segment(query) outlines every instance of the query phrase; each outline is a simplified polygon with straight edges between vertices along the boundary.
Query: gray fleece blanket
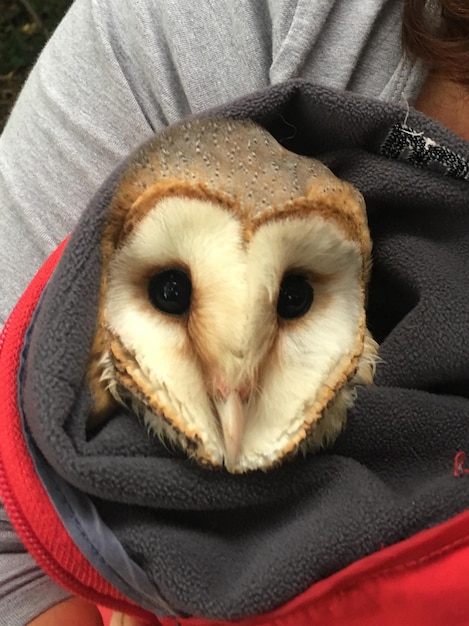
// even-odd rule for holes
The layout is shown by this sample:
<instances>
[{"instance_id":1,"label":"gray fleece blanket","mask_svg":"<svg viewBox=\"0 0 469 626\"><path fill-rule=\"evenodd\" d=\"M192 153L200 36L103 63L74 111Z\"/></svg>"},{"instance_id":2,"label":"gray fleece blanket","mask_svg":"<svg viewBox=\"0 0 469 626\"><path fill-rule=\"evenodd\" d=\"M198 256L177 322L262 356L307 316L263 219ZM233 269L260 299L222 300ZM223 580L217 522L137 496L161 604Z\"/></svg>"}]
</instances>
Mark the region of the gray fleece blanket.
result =
<instances>
[{"instance_id":1,"label":"gray fleece blanket","mask_svg":"<svg viewBox=\"0 0 469 626\"><path fill-rule=\"evenodd\" d=\"M103 185L79 223L37 309L24 349L20 403L30 448L39 473L71 535L98 570L131 599L159 615L195 615L218 618L237 618L274 609L318 581L371 553L446 520L469 506L468 479L453 477L453 458L459 450L469 450L469 145L418 113L348 94L339 94L299 80L271 88L218 110L217 114L259 121L288 149L321 159L338 175L357 186L366 199L374 248L374 265L369 296L369 327L382 346L375 385L361 389L346 428L332 450L288 463L272 471L237 475L203 469L177 452L164 449L126 409L118 410L102 428L88 434L84 426L91 401L84 377L94 326L100 270L99 243L107 207L119 170Z\"/></svg>"}]
</instances>

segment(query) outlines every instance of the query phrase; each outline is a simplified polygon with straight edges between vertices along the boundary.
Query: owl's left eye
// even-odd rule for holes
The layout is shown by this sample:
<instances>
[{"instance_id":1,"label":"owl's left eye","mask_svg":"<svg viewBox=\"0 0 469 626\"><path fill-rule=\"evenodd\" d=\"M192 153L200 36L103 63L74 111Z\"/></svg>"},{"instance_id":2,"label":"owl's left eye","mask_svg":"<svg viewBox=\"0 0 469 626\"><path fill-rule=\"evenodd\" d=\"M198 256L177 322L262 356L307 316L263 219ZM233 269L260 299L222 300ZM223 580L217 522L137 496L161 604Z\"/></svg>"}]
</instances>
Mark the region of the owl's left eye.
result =
<instances>
[{"instance_id":1,"label":"owl's left eye","mask_svg":"<svg viewBox=\"0 0 469 626\"><path fill-rule=\"evenodd\" d=\"M284 319L295 319L303 316L307 313L311 306L314 298L314 291L306 276L292 273L293 274L286 274L283 278L280 287L277 304L277 312L279 316Z\"/></svg>"},{"instance_id":2,"label":"owl's left eye","mask_svg":"<svg viewBox=\"0 0 469 626\"><path fill-rule=\"evenodd\" d=\"M156 273L150 277L148 284L148 296L151 303L156 309L169 315L179 316L183 315L189 311L191 302L192 288L190 275L186 271L179 269L167 269Z\"/></svg>"}]
</instances>

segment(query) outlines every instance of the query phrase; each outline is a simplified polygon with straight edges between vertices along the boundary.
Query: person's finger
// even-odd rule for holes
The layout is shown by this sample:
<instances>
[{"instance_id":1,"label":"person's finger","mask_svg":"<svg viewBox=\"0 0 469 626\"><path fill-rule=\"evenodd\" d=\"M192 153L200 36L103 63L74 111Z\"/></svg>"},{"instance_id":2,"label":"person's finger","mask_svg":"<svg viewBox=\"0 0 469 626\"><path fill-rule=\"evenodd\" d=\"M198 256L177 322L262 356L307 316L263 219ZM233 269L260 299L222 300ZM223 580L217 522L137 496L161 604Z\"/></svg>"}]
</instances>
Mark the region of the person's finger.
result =
<instances>
[{"instance_id":1,"label":"person's finger","mask_svg":"<svg viewBox=\"0 0 469 626\"><path fill-rule=\"evenodd\" d=\"M121 613L114 612L111 619L109 626L149 626L148 623L143 622L133 617L125 615Z\"/></svg>"}]
</instances>

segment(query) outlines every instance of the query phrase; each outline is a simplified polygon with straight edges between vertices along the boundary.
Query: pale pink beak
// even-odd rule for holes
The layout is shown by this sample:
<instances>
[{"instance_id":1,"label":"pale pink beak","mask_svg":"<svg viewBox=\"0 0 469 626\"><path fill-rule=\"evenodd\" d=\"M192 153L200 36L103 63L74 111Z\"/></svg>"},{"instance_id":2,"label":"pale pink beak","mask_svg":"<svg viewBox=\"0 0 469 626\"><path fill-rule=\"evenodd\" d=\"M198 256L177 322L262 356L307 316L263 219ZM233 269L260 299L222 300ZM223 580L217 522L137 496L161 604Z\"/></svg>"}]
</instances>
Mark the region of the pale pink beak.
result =
<instances>
[{"instance_id":1,"label":"pale pink beak","mask_svg":"<svg viewBox=\"0 0 469 626\"><path fill-rule=\"evenodd\" d=\"M225 451L225 465L229 469L235 466L240 454L245 428L245 403L249 396L249 389L248 385L243 385L235 389L229 388L224 382L220 381L217 386L217 391L222 400L218 405L218 411L222 429Z\"/></svg>"}]
</instances>

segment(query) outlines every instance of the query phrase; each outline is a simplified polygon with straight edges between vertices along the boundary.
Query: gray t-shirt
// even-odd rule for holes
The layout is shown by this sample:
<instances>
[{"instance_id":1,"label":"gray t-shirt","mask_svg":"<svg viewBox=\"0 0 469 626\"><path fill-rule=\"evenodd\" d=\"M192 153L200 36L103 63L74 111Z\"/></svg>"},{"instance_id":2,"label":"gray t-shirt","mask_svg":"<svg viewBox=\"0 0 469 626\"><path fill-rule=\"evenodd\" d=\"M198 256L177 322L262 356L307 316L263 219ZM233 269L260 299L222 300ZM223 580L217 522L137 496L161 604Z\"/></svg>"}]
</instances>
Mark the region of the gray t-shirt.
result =
<instances>
[{"instance_id":1,"label":"gray t-shirt","mask_svg":"<svg viewBox=\"0 0 469 626\"><path fill-rule=\"evenodd\" d=\"M0 249L1 277L0 326L42 262L71 230L93 193L122 158L156 131L192 113L196 113L286 79L302 77L332 88L350 90L387 101L413 103L424 77L421 66L410 63L402 53L400 40L401 0L76 0L39 58L14 109L0 141ZM0 625L21 626L67 595L37 569L19 543L0 508Z\"/></svg>"}]
</instances>

